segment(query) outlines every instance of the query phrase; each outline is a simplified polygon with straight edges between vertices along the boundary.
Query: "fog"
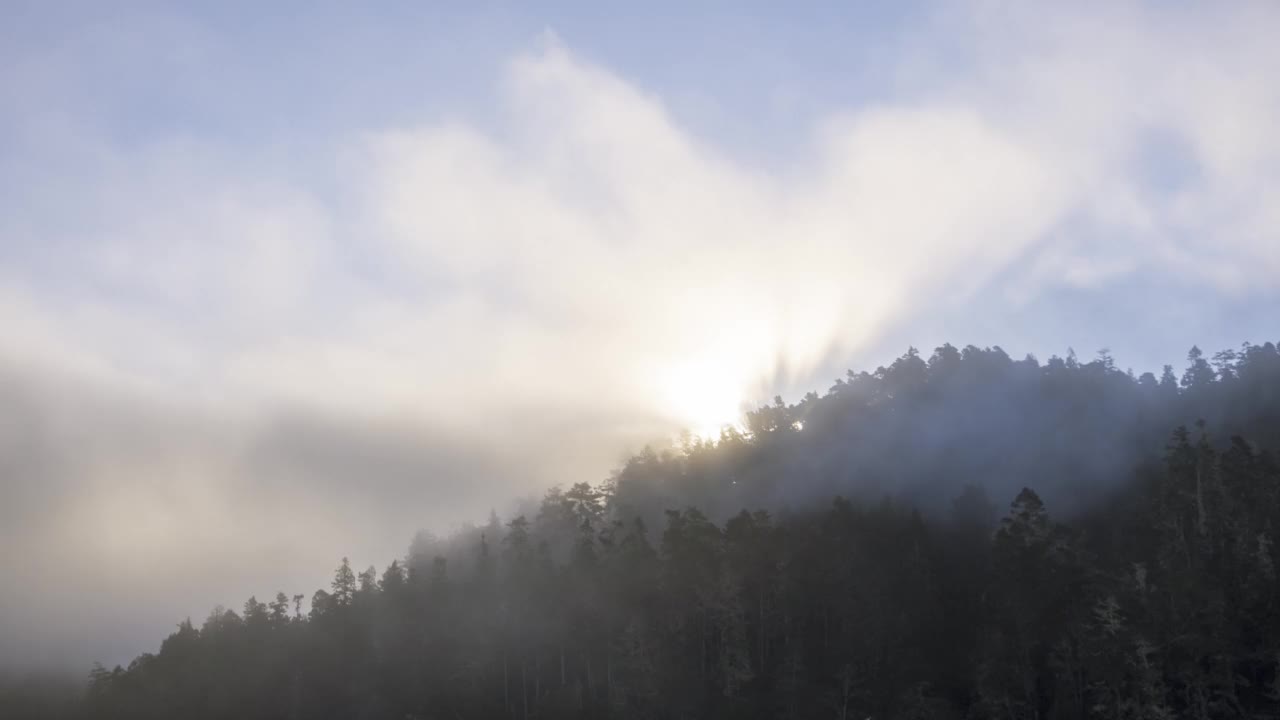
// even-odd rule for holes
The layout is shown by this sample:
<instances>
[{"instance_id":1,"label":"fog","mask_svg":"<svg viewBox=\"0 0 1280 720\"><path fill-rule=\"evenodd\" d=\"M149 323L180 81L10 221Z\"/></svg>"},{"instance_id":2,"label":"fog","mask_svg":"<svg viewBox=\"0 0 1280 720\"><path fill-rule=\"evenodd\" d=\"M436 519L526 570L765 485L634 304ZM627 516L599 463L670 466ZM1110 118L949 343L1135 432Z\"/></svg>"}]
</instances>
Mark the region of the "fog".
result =
<instances>
[{"instance_id":1,"label":"fog","mask_svg":"<svg viewBox=\"0 0 1280 720\"><path fill-rule=\"evenodd\" d=\"M135 8L115 16L46 14L34 5L0 35L0 128L0 408L0 560L9 571L0 602L0 659L47 665L122 661L153 644L179 620L258 593L310 593L344 555L360 567L402 556L417 528L445 531L558 484L601 480L644 444L669 442L682 428L709 434L757 402L825 388L848 367L869 369L913 345L1000 343L1013 353L1112 350L1140 372L1178 361L1192 343L1215 348L1271 337L1280 265L1280 94L1274 8L1261 4L1218 13L1184 7L1158 17L1141 5L1043 13L940 5L897 32L848 78L829 79L840 105L796 102L818 57L747 98L696 97L669 77L696 49L682 44L653 68L600 45L598 19L501 17L496 41L448 64L439 26L372 22L354 39L336 14L320 12L296 35L268 17L269 43L298 61L252 73L257 37L194 11ZM756 110L759 134L795 131L765 151L734 134ZM376 108L361 112L354 89L369 81L380 91ZM342 106L323 122L307 116L329 97ZM454 74L410 62L416 49ZM784 27L759 52L793 43ZM368 79L383 59L390 79ZM483 17L463 34L486 35Z\"/></svg>"}]
</instances>

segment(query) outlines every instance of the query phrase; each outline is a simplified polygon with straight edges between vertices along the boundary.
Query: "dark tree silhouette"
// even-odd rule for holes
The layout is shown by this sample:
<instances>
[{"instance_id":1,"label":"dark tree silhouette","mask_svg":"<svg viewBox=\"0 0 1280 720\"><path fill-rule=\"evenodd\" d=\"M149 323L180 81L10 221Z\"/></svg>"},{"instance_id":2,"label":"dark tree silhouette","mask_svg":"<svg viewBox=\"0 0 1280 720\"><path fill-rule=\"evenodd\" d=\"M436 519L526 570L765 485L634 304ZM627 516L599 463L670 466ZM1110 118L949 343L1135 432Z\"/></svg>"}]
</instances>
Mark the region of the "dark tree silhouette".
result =
<instances>
[{"instance_id":1,"label":"dark tree silhouette","mask_svg":"<svg viewBox=\"0 0 1280 720\"><path fill-rule=\"evenodd\" d=\"M1016 719L1280 718L1280 588L1275 560L1280 526L1280 353L1272 343L1206 357L1194 348L1180 382L1168 366L1159 378L1119 371L1106 351L1087 364L1074 357L1014 360L1000 349L939 347L927 360L912 349L889 367L840 379L827 394L761 408L715 441L690 440L679 452L643 451L602 484L552 490L526 514L440 539L420 534L405 561L355 574L344 557L329 590L317 590L305 615L298 595L246 601L242 614L217 608L198 629L189 622L126 668L94 668L83 695L54 704L17 685L0 688L4 717L163 718L992 718ZM1002 519L993 497L1012 499Z\"/></svg>"}]
</instances>

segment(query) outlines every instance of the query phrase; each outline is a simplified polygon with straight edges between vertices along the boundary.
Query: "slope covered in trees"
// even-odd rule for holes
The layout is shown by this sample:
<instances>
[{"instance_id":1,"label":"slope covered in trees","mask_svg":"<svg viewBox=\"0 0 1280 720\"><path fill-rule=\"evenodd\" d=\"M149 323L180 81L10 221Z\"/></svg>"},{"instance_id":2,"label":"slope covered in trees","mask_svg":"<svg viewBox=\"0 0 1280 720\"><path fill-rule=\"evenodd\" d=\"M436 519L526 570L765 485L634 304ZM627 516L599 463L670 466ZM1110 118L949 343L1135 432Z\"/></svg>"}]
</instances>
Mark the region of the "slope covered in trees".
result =
<instances>
[{"instance_id":1,"label":"slope covered in trees","mask_svg":"<svg viewBox=\"0 0 1280 720\"><path fill-rule=\"evenodd\" d=\"M759 409L714 442L692 441L677 452L639 454L605 483L552 490L528 512L441 540L419 536L406 559L358 573L344 560L326 591L247 602L241 612L216 609L200 627L185 621L159 648L121 669L95 668L76 714L93 718L1023 718L1244 718L1280 716L1280 595L1275 556L1280 533L1280 355L1271 343L1207 357L1193 349L1185 372L1133 377L1108 359L1013 360L999 349L939 347L927 361L912 350L887 368L848 376L824 395Z\"/></svg>"}]
</instances>

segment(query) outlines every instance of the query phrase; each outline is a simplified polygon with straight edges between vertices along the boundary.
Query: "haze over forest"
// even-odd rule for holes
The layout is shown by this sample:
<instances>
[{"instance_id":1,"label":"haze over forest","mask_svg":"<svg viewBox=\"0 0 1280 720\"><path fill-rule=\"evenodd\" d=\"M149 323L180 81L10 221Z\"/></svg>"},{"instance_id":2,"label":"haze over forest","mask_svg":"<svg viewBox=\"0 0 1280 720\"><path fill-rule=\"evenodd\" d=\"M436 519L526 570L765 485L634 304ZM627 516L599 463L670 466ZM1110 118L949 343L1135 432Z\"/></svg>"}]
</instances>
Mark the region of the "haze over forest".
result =
<instances>
[{"instance_id":1,"label":"haze over forest","mask_svg":"<svg viewBox=\"0 0 1280 720\"><path fill-rule=\"evenodd\" d=\"M1124 374L1108 356L1013 360L999 348L941 346L926 360L914 349L873 373L850 373L825 394L759 408L714 440L690 438L678 452L640 452L605 482L552 489L521 513L441 537L419 532L405 557L359 571L343 556L327 591L247 598L241 612L216 606L199 626L186 618L158 647L123 666L94 665L87 690L32 679L3 688L0 705L24 717L108 718L449 717L772 718L776 717L1255 718L1280 712L1280 587L1274 559L1280 503L1280 350L1271 342L1206 355L1193 347L1184 373ZM990 493L1014 496L1004 517ZM1193 416L1195 428L1159 429Z\"/></svg>"},{"instance_id":2,"label":"haze over forest","mask_svg":"<svg viewBox=\"0 0 1280 720\"><path fill-rule=\"evenodd\" d=\"M243 614L245 598L303 594L302 616L343 556L359 569L442 557L459 583L474 570L480 532L487 534L497 584L510 521L539 518L552 488L597 492L594 534L641 516L658 559L671 510L697 509L725 538L738 512L769 511L780 548L820 526L836 495L894 526L918 510L934 544L946 545L953 501L979 486L995 509L990 531L1025 486L1060 520L1129 528L1101 510L1124 501L1140 518L1176 427L1198 451L1232 458L1233 435L1260 457L1276 445L1274 351L1280 302L1280 9L1271 3L872 3L856 6L654 5L606 11L578 4L453 9L395 0L362 10L335 3L16 2L0 8L0 559L0 682L52 672L84 678L95 661L125 669L190 617L195 633L215 605ZM977 707L978 687L933 667L948 707ZM816 697L839 686L844 659L809 657ZM772 679L782 657L764 649L752 677ZM155 704L149 680L114 700ZM395 709L418 713L434 699L400 694ZM550 556L567 563L576 541L555 535ZM869 700L881 715L902 710L897 695ZM1061 708L1048 689L1023 707ZM915 667L883 685L907 693ZM794 638L766 622L765 645ZM1122 591L1090 586L1087 604ZM1132 562L1154 563L1137 542ZM811 545L841 551L835 535Z\"/></svg>"}]
</instances>

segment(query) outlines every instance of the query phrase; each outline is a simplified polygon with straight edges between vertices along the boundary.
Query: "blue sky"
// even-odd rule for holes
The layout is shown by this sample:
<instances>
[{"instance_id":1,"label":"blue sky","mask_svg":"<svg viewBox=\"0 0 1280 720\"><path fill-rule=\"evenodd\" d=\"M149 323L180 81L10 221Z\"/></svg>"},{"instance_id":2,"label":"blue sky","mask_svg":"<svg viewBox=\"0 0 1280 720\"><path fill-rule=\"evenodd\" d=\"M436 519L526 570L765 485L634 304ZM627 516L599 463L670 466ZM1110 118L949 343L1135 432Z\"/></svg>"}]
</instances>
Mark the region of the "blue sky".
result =
<instances>
[{"instance_id":1,"label":"blue sky","mask_svg":"<svg viewBox=\"0 0 1280 720\"><path fill-rule=\"evenodd\" d=\"M1280 16L1273 5L949 3L753 4L434 6L428 3L106 4L7 3L0 36L0 396L14 411L0 494L0 542L26 591L0 600L0 643L60 660L136 653L176 617L202 614L209 602L318 586L336 557L386 563L421 526L445 529L558 482L602 479L627 453L686 428L709 432L754 401L827 388L847 367L872 368L914 345L999 344L1013 354L1111 351L1121 367L1157 371L1196 343L1212 350L1277 339L1273 313L1280 298L1280 53L1272 47ZM81 591L107 586L108 599L79 625L54 622Z\"/></svg>"},{"instance_id":2,"label":"blue sky","mask_svg":"<svg viewBox=\"0 0 1280 720\"><path fill-rule=\"evenodd\" d=\"M688 114L745 126L770 120L759 113L761 96L778 95L810 111L853 101L884 84L867 66L888 54L922 12L917 3L813 5L793 16L767 4L713 3L594 8L562 4L516 7L448 8L429 3L380 3L376 12L364 12L344 3L226 3L179 9L168 3L71 4L17 3L19 23L9 24L5 43L10 57L71 51L96 62L80 72L104 93L89 100L96 115L121 139L146 139L162 133L199 131L241 139L367 129L370 124L422 121L425 113L470 111L489 103L489 89L509 56L528 50L542 32L553 30L578 52L688 108Z\"/></svg>"}]
</instances>

